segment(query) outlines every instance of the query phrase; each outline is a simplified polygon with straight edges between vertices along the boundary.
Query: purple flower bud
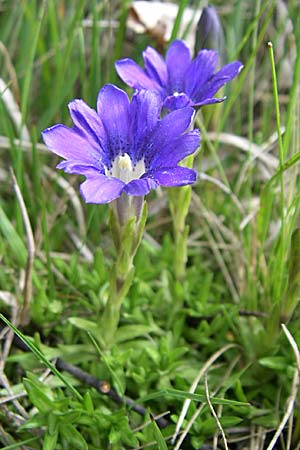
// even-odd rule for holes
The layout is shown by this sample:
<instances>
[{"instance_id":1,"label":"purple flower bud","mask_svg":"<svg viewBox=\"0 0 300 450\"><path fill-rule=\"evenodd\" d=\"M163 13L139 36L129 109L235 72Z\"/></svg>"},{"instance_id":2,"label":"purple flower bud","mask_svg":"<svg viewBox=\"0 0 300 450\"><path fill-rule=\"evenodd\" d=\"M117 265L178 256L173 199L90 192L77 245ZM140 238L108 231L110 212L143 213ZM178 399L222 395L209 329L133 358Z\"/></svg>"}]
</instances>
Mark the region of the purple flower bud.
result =
<instances>
[{"instance_id":1,"label":"purple flower bud","mask_svg":"<svg viewBox=\"0 0 300 450\"><path fill-rule=\"evenodd\" d=\"M225 55L224 34L222 26L218 15L216 10L213 6L209 6L204 8L200 17L197 27L195 43L195 54L197 54L200 50L205 49L210 49L215 50L219 53L220 59L222 64L225 60Z\"/></svg>"}]
</instances>

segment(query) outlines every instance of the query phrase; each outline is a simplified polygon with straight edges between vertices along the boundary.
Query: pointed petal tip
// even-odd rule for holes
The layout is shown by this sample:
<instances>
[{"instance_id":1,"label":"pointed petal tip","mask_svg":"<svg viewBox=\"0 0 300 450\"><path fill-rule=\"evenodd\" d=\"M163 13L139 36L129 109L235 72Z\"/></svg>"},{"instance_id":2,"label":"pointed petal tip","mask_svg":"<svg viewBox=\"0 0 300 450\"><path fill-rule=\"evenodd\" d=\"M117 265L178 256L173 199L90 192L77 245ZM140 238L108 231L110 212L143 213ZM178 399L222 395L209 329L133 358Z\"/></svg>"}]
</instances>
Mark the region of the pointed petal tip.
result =
<instances>
[{"instance_id":1,"label":"pointed petal tip","mask_svg":"<svg viewBox=\"0 0 300 450\"><path fill-rule=\"evenodd\" d=\"M209 98L202 100L204 101L196 102L192 105L197 108L198 107L214 104L220 103L224 102L227 98L227 96L223 96L225 97L219 98L218 98L213 97Z\"/></svg>"},{"instance_id":2,"label":"pointed petal tip","mask_svg":"<svg viewBox=\"0 0 300 450\"><path fill-rule=\"evenodd\" d=\"M101 93L108 93L110 92L114 94L119 95L117 94L126 95L128 99L128 97L127 93L122 89L111 83L107 83L100 89L98 95Z\"/></svg>"},{"instance_id":3,"label":"pointed petal tip","mask_svg":"<svg viewBox=\"0 0 300 450\"><path fill-rule=\"evenodd\" d=\"M209 49L205 48L199 51L197 57L200 54L205 56L203 57L213 57L213 58L217 56L218 57L219 55L217 51L213 49Z\"/></svg>"},{"instance_id":4,"label":"pointed petal tip","mask_svg":"<svg viewBox=\"0 0 300 450\"><path fill-rule=\"evenodd\" d=\"M143 68L139 66L136 62L129 58L125 58L120 60L115 63L115 67L119 77L125 83L129 86L135 89L146 89L159 90L160 88L158 82L147 74Z\"/></svg>"},{"instance_id":5,"label":"pointed petal tip","mask_svg":"<svg viewBox=\"0 0 300 450\"><path fill-rule=\"evenodd\" d=\"M77 104L82 103L86 103L80 98L76 98L72 99L72 100L68 102L68 108L69 108Z\"/></svg>"},{"instance_id":6,"label":"pointed petal tip","mask_svg":"<svg viewBox=\"0 0 300 450\"><path fill-rule=\"evenodd\" d=\"M47 145L48 149L52 151L50 141L51 134L57 130L65 127L63 124L55 124L55 125L48 127L41 132L41 134L45 144Z\"/></svg>"},{"instance_id":7,"label":"pointed petal tip","mask_svg":"<svg viewBox=\"0 0 300 450\"><path fill-rule=\"evenodd\" d=\"M60 126L62 126L62 124L55 124L55 125L48 127L41 132L41 135L44 136L48 134L50 132L56 128Z\"/></svg>"}]
</instances>

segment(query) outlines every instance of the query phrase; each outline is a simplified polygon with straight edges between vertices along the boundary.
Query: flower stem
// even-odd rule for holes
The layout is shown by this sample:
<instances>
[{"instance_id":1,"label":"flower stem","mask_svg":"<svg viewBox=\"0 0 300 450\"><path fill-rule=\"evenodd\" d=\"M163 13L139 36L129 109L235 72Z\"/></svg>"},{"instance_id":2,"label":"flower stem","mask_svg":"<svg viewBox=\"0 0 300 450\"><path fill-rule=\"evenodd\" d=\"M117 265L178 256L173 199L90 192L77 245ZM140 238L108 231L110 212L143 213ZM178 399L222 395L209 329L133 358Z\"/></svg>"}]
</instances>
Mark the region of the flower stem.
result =
<instances>
[{"instance_id":1,"label":"flower stem","mask_svg":"<svg viewBox=\"0 0 300 450\"><path fill-rule=\"evenodd\" d=\"M132 283L135 271L134 266L134 258L141 241L147 217L147 205L141 197L133 197L129 199L124 196L124 205L119 204L123 199L118 199L116 203L112 205L110 220L111 231L117 254L116 262L114 264L111 273L109 289L109 297L104 310L101 323L102 327L101 331L103 340L106 346L110 347L113 343L118 326L120 317L120 311L123 300L128 293Z\"/></svg>"},{"instance_id":2,"label":"flower stem","mask_svg":"<svg viewBox=\"0 0 300 450\"><path fill-rule=\"evenodd\" d=\"M102 324L103 340L106 346L110 347L114 340L116 332L118 327L120 316L120 311L123 299L127 294L131 286L134 274L134 266L126 273L118 273L118 262L113 267L110 280L109 293L109 297L104 310L102 318Z\"/></svg>"}]
</instances>

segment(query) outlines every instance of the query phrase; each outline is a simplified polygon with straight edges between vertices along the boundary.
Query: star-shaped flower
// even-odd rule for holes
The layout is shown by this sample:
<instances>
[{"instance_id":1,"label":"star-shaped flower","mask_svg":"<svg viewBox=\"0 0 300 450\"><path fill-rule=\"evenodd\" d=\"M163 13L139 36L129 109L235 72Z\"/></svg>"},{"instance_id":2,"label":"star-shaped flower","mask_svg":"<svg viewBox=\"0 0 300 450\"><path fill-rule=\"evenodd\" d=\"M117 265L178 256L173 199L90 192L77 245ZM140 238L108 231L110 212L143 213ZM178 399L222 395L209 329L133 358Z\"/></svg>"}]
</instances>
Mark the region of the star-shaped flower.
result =
<instances>
[{"instance_id":1,"label":"star-shaped flower","mask_svg":"<svg viewBox=\"0 0 300 450\"><path fill-rule=\"evenodd\" d=\"M127 58L119 60L115 64L116 69L121 79L127 84L137 90L146 89L150 89L159 93L166 109L173 110L188 106L197 107L209 104L223 102L225 98L215 98L214 96L219 89L235 77L241 70L243 66L238 60L226 65L216 72L218 61L218 53L213 50L201 50L196 57L192 61L189 49L183 40L175 40L170 46L166 54L166 61L153 47L147 47L143 54L145 68L143 69L131 59Z\"/></svg>"},{"instance_id":2,"label":"star-shaped flower","mask_svg":"<svg viewBox=\"0 0 300 450\"><path fill-rule=\"evenodd\" d=\"M108 203L119 197L124 193L133 196L143 196L159 186L180 186L193 183L196 179L196 172L188 168L177 166L179 162L198 148L200 140L199 130L187 131L193 119L194 110L189 107L172 112L160 120L161 102L159 95L152 91L142 91L135 94L130 102L126 93L113 85L105 85L99 92L97 104L97 112L91 108L82 100L76 99L69 104L70 114L74 124L73 129L59 124L43 131L42 136L49 150L66 159L56 166L68 173L85 175L86 179L81 185L81 194L87 203Z\"/></svg>"}]
</instances>

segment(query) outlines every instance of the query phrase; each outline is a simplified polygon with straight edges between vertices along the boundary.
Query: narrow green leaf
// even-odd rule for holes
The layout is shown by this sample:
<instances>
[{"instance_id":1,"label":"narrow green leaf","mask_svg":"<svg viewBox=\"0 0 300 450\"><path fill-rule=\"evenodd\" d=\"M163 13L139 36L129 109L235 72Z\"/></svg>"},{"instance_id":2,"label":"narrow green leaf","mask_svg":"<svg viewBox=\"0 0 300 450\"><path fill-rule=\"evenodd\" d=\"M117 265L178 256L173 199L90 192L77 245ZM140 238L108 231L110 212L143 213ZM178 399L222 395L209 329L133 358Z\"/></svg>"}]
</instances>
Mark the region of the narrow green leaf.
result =
<instances>
[{"instance_id":1,"label":"narrow green leaf","mask_svg":"<svg viewBox=\"0 0 300 450\"><path fill-rule=\"evenodd\" d=\"M81 433L79 433L75 427L73 425L69 424L62 424L60 427L60 433L63 437L66 442L67 446L64 446L64 448L73 448L79 450L88 450L88 446L86 442Z\"/></svg>"},{"instance_id":2,"label":"narrow green leaf","mask_svg":"<svg viewBox=\"0 0 300 450\"><path fill-rule=\"evenodd\" d=\"M124 325L117 330L115 338L115 343L119 343L134 339L134 338L145 335L149 333L154 332L157 334L159 333L159 328L155 326L151 325L152 326L146 325Z\"/></svg>"},{"instance_id":3,"label":"narrow green leaf","mask_svg":"<svg viewBox=\"0 0 300 450\"><path fill-rule=\"evenodd\" d=\"M156 441L158 445L158 450L168 450L165 440L157 424L154 419L150 415L152 427Z\"/></svg>"},{"instance_id":4,"label":"narrow green leaf","mask_svg":"<svg viewBox=\"0 0 300 450\"><path fill-rule=\"evenodd\" d=\"M199 402L206 403L206 398L205 394L192 394L188 392L183 391L174 389L165 389L159 391L143 397L137 400L136 403L141 403L158 398L165 397L169 396L169 397L181 399L183 400L188 399L194 400ZM211 400L212 404L221 405L226 405L234 407L238 406L243 407L250 407L251 405L247 403L215 397L212 397Z\"/></svg>"},{"instance_id":5,"label":"narrow green leaf","mask_svg":"<svg viewBox=\"0 0 300 450\"><path fill-rule=\"evenodd\" d=\"M58 377L71 391L77 398L78 400L82 401L82 396L71 384L57 369L44 355L32 342L7 319L6 319L4 315L0 313L0 317L6 325L10 327L14 332L26 345L38 359L41 362L52 371L52 373Z\"/></svg>"},{"instance_id":6,"label":"narrow green leaf","mask_svg":"<svg viewBox=\"0 0 300 450\"><path fill-rule=\"evenodd\" d=\"M37 440L41 438L38 436L36 437L30 438L26 440L21 441L17 443L13 444L3 447L2 446L2 450L18 450L24 446Z\"/></svg>"},{"instance_id":7,"label":"narrow green leaf","mask_svg":"<svg viewBox=\"0 0 300 450\"><path fill-rule=\"evenodd\" d=\"M93 334L94 336L95 334L98 335L99 333L99 327L96 323L86 319L83 319L75 317L70 317L68 320L71 324L78 328L82 330L87 331Z\"/></svg>"},{"instance_id":8,"label":"narrow green leaf","mask_svg":"<svg viewBox=\"0 0 300 450\"><path fill-rule=\"evenodd\" d=\"M24 386L33 405L42 413L47 413L51 411L53 407L53 402L46 394L46 393L35 384L34 381L27 378L23 379Z\"/></svg>"},{"instance_id":9,"label":"narrow green leaf","mask_svg":"<svg viewBox=\"0 0 300 450\"><path fill-rule=\"evenodd\" d=\"M48 432L46 432L43 444L43 450L54 450L58 447L56 447L58 436L58 430L54 430L56 431L52 434L51 434Z\"/></svg>"},{"instance_id":10,"label":"narrow green leaf","mask_svg":"<svg viewBox=\"0 0 300 450\"><path fill-rule=\"evenodd\" d=\"M91 340L100 356L102 361L104 362L107 368L110 373L116 389L119 395L124 395L125 389L125 385L124 383L113 369L107 357L102 351L99 346L98 343L91 333L87 332Z\"/></svg>"}]
</instances>

